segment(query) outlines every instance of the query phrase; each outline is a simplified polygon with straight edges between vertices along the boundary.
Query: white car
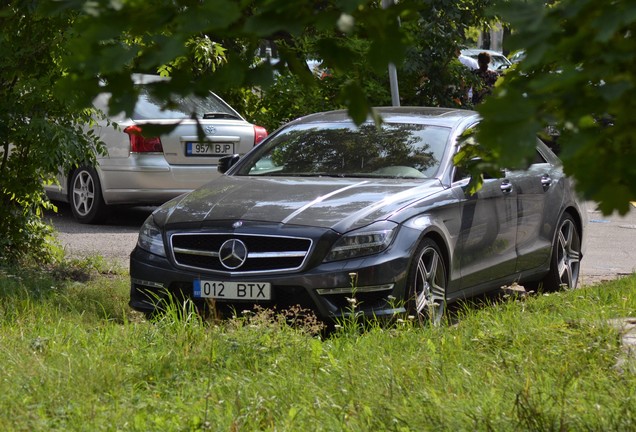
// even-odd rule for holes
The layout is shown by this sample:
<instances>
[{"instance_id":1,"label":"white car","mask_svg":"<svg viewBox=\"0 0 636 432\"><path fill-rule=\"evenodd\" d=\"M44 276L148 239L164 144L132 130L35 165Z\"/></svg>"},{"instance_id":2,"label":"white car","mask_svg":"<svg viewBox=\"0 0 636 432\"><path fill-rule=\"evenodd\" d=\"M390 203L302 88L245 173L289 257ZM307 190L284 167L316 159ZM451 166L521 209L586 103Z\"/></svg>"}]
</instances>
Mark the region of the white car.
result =
<instances>
[{"instance_id":1,"label":"white car","mask_svg":"<svg viewBox=\"0 0 636 432\"><path fill-rule=\"evenodd\" d=\"M522 50L517 51L509 58L511 62L511 63L515 64L518 63L525 58L526 54L525 50L522 49Z\"/></svg>"},{"instance_id":2,"label":"white car","mask_svg":"<svg viewBox=\"0 0 636 432\"><path fill-rule=\"evenodd\" d=\"M96 127L100 140L104 142L107 156L98 156L96 167L84 165L61 175L59 185L46 185L45 190L50 199L70 203L75 219L82 223L103 223L108 215L108 207L112 205L159 205L173 198L196 188L220 175L217 170L218 159L224 156L245 153L267 136L267 131L262 127L249 123L222 99L211 92L206 98L186 98L170 109L164 111L143 87L132 116L126 117L123 113L110 117L111 124L103 121ZM178 125L167 134L154 137L142 137L145 124ZM102 94L94 101L95 107L106 112L109 94ZM161 78L155 76L135 75L135 84L143 85ZM200 138L198 124L205 134Z\"/></svg>"},{"instance_id":3,"label":"white car","mask_svg":"<svg viewBox=\"0 0 636 432\"><path fill-rule=\"evenodd\" d=\"M461 55L469 57L477 60L478 55L482 52L487 52L491 57L491 61L489 65L489 69L493 70L498 71L509 68L512 64L510 60L504 55L500 52L491 50L483 49L476 49L465 49L461 50Z\"/></svg>"}]
</instances>

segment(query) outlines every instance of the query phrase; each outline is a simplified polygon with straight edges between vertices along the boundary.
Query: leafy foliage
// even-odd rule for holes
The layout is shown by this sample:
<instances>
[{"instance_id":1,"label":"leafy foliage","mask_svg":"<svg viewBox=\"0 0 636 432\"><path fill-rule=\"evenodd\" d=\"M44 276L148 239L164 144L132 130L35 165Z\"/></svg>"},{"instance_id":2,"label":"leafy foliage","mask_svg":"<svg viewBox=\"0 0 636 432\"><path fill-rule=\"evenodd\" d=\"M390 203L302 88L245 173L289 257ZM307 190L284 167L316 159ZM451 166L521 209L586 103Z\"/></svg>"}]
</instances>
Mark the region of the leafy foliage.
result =
<instances>
[{"instance_id":1,"label":"leafy foliage","mask_svg":"<svg viewBox=\"0 0 636 432\"><path fill-rule=\"evenodd\" d=\"M52 182L60 167L67 169L79 161L94 161L93 149L98 147L93 135L85 135L81 126L91 120L91 111L83 109L68 110L66 101L52 92L53 85L63 73L58 64L65 33L72 21L71 15L44 16L31 6L32 2L12 1L0 16L0 24L3 30L0 36L0 50L3 54L0 58L0 221L0 262L16 261L29 256L39 262L53 260L58 254L53 246L52 229L41 221L43 209L53 207L43 195L42 186L44 182Z\"/></svg>"},{"instance_id":2,"label":"leafy foliage","mask_svg":"<svg viewBox=\"0 0 636 432\"><path fill-rule=\"evenodd\" d=\"M399 71L400 84L403 105L434 106L472 108L472 102L467 98L468 88L476 84L475 75L458 61L458 50L465 43L472 27L481 27L486 20L485 8L491 4L493 0L468 0L451 2L443 0L431 0L415 6L420 19L403 22L404 31L409 37L405 60Z\"/></svg>"},{"instance_id":3,"label":"leafy foliage","mask_svg":"<svg viewBox=\"0 0 636 432\"><path fill-rule=\"evenodd\" d=\"M354 120L361 122L372 113L371 106L388 104L387 64L393 63L399 66L405 82L401 96L405 104L466 106L463 98L468 71L456 61L456 51L468 28L481 22L484 9L492 0L463 0L459 2L405 0L384 9L374 0L293 2L278 0L238 3L225 0L209 0L202 2L168 1L150 5L143 2L111 2L105 0L87 3L77 0L67 0L56 5L84 12L75 29L64 64L70 72L60 85L61 89L81 89L85 103L96 93L96 76L106 80L106 89L113 92L112 105L130 112L134 101L125 95L131 91L129 70L163 71L177 59L187 58L187 47L194 40L214 41L224 48L224 59L201 73L202 68L170 67L172 93L180 95L214 90L232 103L244 100L253 113L278 116L274 129L286 119L310 112L345 106ZM309 94L297 100L304 108L270 105L269 98L290 87L294 96L297 88ZM253 54L264 40L276 43L279 59L277 63L255 62ZM305 63L308 58L320 59L333 78L329 85L317 81ZM254 99L244 89L256 89L264 95L259 108L253 108ZM269 123L247 116L271 129ZM281 82L281 77L289 74L294 78ZM279 116L279 108L293 108Z\"/></svg>"},{"instance_id":4,"label":"leafy foliage","mask_svg":"<svg viewBox=\"0 0 636 432\"><path fill-rule=\"evenodd\" d=\"M496 10L516 30L508 42L511 50L524 49L526 56L516 69L509 70L493 96L478 108L484 119L478 135L480 142L490 147L494 158L502 166L519 166L530 157L534 147L533 136L549 127L556 132L565 171L575 179L578 190L588 199L599 202L601 210L606 214L616 210L623 214L628 211L630 200L636 199L636 145L631 125L636 97L636 3L625 0L602 2L591 0L564 0L547 7L540 2L502 2Z\"/></svg>"},{"instance_id":5,"label":"leafy foliage","mask_svg":"<svg viewBox=\"0 0 636 432\"><path fill-rule=\"evenodd\" d=\"M261 61L256 69L258 81L252 84L245 82L243 86L216 90L232 105L245 115L248 119L273 131L289 120L311 113L333 109L346 108L355 113L359 122L365 119L371 106L391 105L386 60L381 57L377 63L377 42L367 22L357 20L342 11L334 27L317 25L309 26L297 35L282 31L266 36L266 41L273 49L274 62ZM458 48L466 39L466 35L471 25L482 25L485 7L491 0L468 0L457 2L436 0L428 2L401 2L399 33L395 33L387 43L387 51L404 50L405 59L397 64L398 69L401 104L406 105L473 107L466 95L474 80L473 74L456 60ZM223 44L241 55L245 63L253 62L253 52L245 40L242 46L233 41L224 40ZM306 59L320 59L319 69L307 73ZM327 2L323 2L314 13L334 14ZM343 22L356 26L355 32ZM383 13L370 3L375 13Z\"/></svg>"},{"instance_id":6,"label":"leafy foliage","mask_svg":"<svg viewBox=\"0 0 636 432\"><path fill-rule=\"evenodd\" d=\"M186 42L186 46L189 51L187 55L179 56L169 63L158 68L159 75L164 76L169 76L175 72L178 68L190 68L196 73L200 75L204 74L210 71L215 71L217 67L226 62L227 60L225 53L226 49L221 46L220 44L210 40L206 35L200 37L196 37Z\"/></svg>"},{"instance_id":7,"label":"leafy foliage","mask_svg":"<svg viewBox=\"0 0 636 432\"><path fill-rule=\"evenodd\" d=\"M269 131L273 131L284 124L296 118L312 113L336 109L345 109L351 96L353 76L345 72L336 74L324 68L324 76L314 76L308 84L303 82L299 76L286 71L278 76L273 84L264 88L243 89L231 91L223 95L225 100L245 115L250 121L263 126ZM390 96L389 89L384 84L387 80L386 75L370 71L366 74L367 80L361 81L363 100L368 100L370 105L377 106L390 105ZM344 87L350 91L341 91ZM321 70L316 73L321 74Z\"/></svg>"},{"instance_id":8,"label":"leafy foliage","mask_svg":"<svg viewBox=\"0 0 636 432\"><path fill-rule=\"evenodd\" d=\"M172 91L179 96L213 90L221 94L241 88L266 87L274 82L274 67L268 63L253 64L253 53L262 39L279 39L287 42L279 47L280 68L288 68L306 82L311 82L312 76L299 55L294 39L305 34L321 34L314 46L317 56L336 72L361 63L354 60L362 55L374 57L373 67L384 67L388 61L401 59L404 51L398 43L392 50L384 50L388 40L399 38L398 13L409 11L402 8L394 8L389 12L382 11L372 2L346 2L337 7L329 2L305 2L265 1L255 4L221 0L210 0L203 2L162 2L150 4L142 2L86 2L69 0L60 4L66 8L85 12L77 22L64 64L70 72L58 88L65 90L79 89L84 99L77 102L85 104L100 90L95 86L98 75L106 81L105 89L114 93L110 103L131 112L134 101L124 95L131 88L129 74L133 66L146 70L155 70L185 55L188 41L203 34L226 48L227 61L208 74L197 74L183 67L172 71ZM371 46L369 52L359 53L329 37L339 32L336 25L341 16L350 17L353 21L365 23L364 30L378 35L375 39L382 44ZM353 117L365 118L369 109L368 103L350 103ZM349 81L346 86L349 94L365 94L359 81ZM349 36L354 36L358 29L354 28Z\"/></svg>"}]
</instances>

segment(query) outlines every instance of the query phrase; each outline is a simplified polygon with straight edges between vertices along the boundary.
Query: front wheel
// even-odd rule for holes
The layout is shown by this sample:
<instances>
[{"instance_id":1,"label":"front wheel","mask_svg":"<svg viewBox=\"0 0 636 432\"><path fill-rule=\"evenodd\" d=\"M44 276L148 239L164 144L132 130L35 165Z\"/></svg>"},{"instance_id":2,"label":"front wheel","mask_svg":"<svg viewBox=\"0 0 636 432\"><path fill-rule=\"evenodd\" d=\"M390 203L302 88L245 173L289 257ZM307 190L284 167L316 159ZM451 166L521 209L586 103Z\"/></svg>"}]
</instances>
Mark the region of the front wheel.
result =
<instances>
[{"instance_id":1,"label":"front wheel","mask_svg":"<svg viewBox=\"0 0 636 432\"><path fill-rule=\"evenodd\" d=\"M581 249L581 236L574 220L569 214L565 214L560 220L553 244L550 269L543 281L542 291L553 292L561 288L572 289L577 287L580 271Z\"/></svg>"},{"instance_id":2,"label":"front wheel","mask_svg":"<svg viewBox=\"0 0 636 432\"><path fill-rule=\"evenodd\" d=\"M96 224L104 222L108 216L107 207L104 201L99 178L95 169L91 167L85 167L83 166L74 171L71 179L69 199L74 217L79 223Z\"/></svg>"},{"instance_id":3,"label":"front wheel","mask_svg":"<svg viewBox=\"0 0 636 432\"><path fill-rule=\"evenodd\" d=\"M445 261L437 244L432 239L424 239L418 247L415 254L412 266L409 272L408 287L408 297L407 304L409 312L421 322L429 321L434 325L439 325L445 313L446 305L447 274Z\"/></svg>"}]
</instances>

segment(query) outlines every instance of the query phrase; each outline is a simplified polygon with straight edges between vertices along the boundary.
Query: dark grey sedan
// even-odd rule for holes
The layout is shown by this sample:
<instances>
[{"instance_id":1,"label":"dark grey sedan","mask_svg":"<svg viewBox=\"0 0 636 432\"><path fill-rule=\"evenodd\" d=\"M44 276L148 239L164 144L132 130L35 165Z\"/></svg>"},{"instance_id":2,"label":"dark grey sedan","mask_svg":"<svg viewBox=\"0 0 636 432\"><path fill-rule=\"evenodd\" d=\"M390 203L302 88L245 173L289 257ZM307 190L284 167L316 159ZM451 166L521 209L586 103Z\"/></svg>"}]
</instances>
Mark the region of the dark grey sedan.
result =
<instances>
[{"instance_id":1,"label":"dark grey sedan","mask_svg":"<svg viewBox=\"0 0 636 432\"><path fill-rule=\"evenodd\" d=\"M303 117L281 128L243 157L226 158L227 174L160 207L144 223L130 261L131 289L130 306L151 315L167 298L189 298L201 306L213 304L221 312L241 311L256 305L284 308L295 305L313 309L322 320L332 320L354 310L377 318L403 312L439 323L448 303L517 282L550 290L577 286L587 216L555 154L538 139L534 163L525 171L507 171L502 178L487 178L477 194L468 193L469 178L452 164L460 135L480 121L475 111L405 107L376 109L384 121L380 128L370 121L357 127L342 110Z\"/></svg>"}]
</instances>

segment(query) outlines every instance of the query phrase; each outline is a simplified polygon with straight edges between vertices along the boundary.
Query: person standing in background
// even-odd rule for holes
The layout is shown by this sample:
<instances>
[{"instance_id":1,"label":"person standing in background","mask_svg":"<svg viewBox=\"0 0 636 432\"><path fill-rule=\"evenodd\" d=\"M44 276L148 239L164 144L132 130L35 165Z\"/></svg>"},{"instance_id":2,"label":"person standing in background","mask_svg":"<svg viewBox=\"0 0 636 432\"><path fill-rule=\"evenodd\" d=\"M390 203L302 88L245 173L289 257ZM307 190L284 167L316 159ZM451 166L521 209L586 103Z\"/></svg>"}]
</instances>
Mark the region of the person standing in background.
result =
<instances>
[{"instance_id":1,"label":"person standing in background","mask_svg":"<svg viewBox=\"0 0 636 432\"><path fill-rule=\"evenodd\" d=\"M480 52L477 58L478 68L473 71L478 78L479 84L473 89L472 98L473 105L476 105L482 102L485 96L491 93L494 86L499 76L497 72L489 69L488 66L490 64L491 58L490 54L486 52Z\"/></svg>"}]
</instances>

